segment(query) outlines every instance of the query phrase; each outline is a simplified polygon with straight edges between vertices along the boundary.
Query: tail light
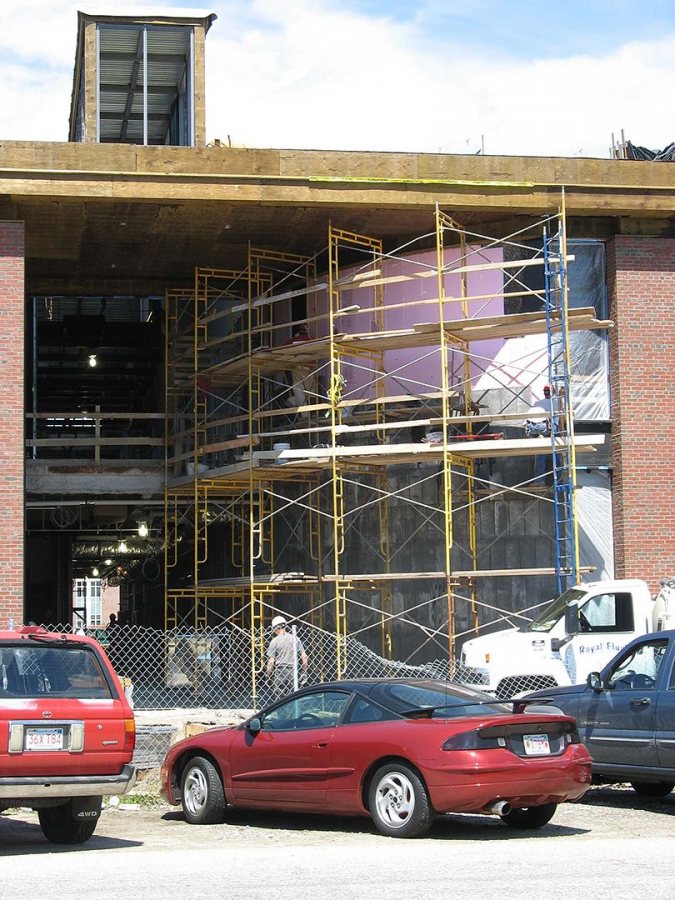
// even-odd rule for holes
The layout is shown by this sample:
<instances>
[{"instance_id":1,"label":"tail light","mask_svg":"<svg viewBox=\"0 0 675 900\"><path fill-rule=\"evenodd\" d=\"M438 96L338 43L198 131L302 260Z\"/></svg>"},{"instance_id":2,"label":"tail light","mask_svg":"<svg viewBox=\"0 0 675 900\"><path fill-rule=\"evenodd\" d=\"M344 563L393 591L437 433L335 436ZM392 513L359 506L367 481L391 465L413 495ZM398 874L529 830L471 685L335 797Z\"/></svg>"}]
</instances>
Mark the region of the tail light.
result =
<instances>
[{"instance_id":1,"label":"tail light","mask_svg":"<svg viewBox=\"0 0 675 900\"><path fill-rule=\"evenodd\" d=\"M136 736L135 729L135 722L133 718L126 718L124 721L124 743L123 748L125 752L133 753L135 746L135 740Z\"/></svg>"},{"instance_id":2,"label":"tail light","mask_svg":"<svg viewBox=\"0 0 675 900\"><path fill-rule=\"evenodd\" d=\"M441 749L447 751L451 751L497 749L506 747L506 741L505 737L499 736L494 736L482 737L480 733L476 730L457 734L450 737L443 743Z\"/></svg>"},{"instance_id":3,"label":"tail light","mask_svg":"<svg viewBox=\"0 0 675 900\"><path fill-rule=\"evenodd\" d=\"M563 722L547 723L544 730L541 722L534 721L530 724L513 723L505 725L492 725L476 730L460 733L448 738L442 745L442 750L469 750L508 749L520 757L539 755L527 750L524 745L528 737L534 734L543 733L549 743L544 755L561 755L568 745L582 743L574 722Z\"/></svg>"}]
</instances>

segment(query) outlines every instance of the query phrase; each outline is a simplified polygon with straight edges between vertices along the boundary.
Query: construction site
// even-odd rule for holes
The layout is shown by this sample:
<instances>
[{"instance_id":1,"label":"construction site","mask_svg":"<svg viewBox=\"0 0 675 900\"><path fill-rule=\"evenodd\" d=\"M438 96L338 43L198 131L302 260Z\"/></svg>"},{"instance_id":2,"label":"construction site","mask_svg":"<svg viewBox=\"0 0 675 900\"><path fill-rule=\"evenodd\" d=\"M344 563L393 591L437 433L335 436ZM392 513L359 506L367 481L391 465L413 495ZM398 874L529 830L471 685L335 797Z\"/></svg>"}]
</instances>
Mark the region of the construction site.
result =
<instances>
[{"instance_id":1,"label":"construction site","mask_svg":"<svg viewBox=\"0 0 675 900\"><path fill-rule=\"evenodd\" d=\"M168 13L152 17L79 14L69 143L0 142L0 286L3 320L0 383L5 534L0 546L0 619L84 629L101 627L100 589L119 588L119 625L106 639L118 672L134 682L138 706L252 705L265 699L264 668L272 618L283 615L303 639L313 680L405 673L456 674L463 641L490 629L529 622L551 599L582 580L640 577L654 590L660 577L675 570L672 393L667 385L675 335L675 180L670 159L627 158L625 138L612 159L467 156L236 148L205 138L205 38L215 16Z\"/></svg>"}]
</instances>

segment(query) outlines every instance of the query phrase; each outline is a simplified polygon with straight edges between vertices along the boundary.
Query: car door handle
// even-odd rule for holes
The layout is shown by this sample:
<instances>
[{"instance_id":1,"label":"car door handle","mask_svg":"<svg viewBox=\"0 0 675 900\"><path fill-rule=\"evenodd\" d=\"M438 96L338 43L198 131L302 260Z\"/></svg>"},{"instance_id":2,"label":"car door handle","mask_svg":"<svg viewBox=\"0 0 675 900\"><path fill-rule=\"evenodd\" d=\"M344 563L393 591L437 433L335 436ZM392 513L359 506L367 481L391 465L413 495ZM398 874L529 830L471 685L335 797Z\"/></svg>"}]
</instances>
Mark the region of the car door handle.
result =
<instances>
[{"instance_id":1,"label":"car door handle","mask_svg":"<svg viewBox=\"0 0 675 900\"><path fill-rule=\"evenodd\" d=\"M644 697L642 698L635 698L630 700L630 705L635 707L639 706L640 707L644 707L649 706L651 702L649 698Z\"/></svg>"},{"instance_id":2,"label":"car door handle","mask_svg":"<svg viewBox=\"0 0 675 900\"><path fill-rule=\"evenodd\" d=\"M320 742L316 742L312 745L313 749L324 749L328 747L328 741L318 741Z\"/></svg>"}]
</instances>

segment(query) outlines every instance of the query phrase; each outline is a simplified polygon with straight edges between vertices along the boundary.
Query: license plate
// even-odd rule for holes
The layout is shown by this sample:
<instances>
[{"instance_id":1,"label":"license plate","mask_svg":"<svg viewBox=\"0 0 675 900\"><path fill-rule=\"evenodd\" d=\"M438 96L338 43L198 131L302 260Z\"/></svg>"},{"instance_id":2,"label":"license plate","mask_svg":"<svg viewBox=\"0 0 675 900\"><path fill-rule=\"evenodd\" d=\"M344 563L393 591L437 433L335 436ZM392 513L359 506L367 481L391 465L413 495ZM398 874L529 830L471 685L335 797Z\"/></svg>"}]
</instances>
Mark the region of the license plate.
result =
<instances>
[{"instance_id":1,"label":"license plate","mask_svg":"<svg viewBox=\"0 0 675 900\"><path fill-rule=\"evenodd\" d=\"M536 735L523 735L523 740L524 750L526 755L545 755L550 754L550 749L549 740L547 735L538 734Z\"/></svg>"},{"instance_id":2,"label":"license plate","mask_svg":"<svg viewBox=\"0 0 675 900\"><path fill-rule=\"evenodd\" d=\"M27 727L25 731L25 751L56 751L63 750L63 728L37 728Z\"/></svg>"}]
</instances>

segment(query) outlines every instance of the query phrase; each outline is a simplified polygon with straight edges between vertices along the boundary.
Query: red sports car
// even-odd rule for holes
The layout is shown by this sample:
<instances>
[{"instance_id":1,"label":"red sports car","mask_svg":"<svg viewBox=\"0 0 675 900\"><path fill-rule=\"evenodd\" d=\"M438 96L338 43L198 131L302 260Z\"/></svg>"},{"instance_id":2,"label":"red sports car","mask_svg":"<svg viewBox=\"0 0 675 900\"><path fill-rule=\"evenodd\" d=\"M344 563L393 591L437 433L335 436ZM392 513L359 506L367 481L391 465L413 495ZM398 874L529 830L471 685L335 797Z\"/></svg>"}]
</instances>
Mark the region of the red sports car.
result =
<instances>
[{"instance_id":1,"label":"red sports car","mask_svg":"<svg viewBox=\"0 0 675 900\"><path fill-rule=\"evenodd\" d=\"M370 815L379 831L390 836L413 837L426 833L435 815L452 812L498 814L506 824L518 828L536 828L548 823L560 802L579 799L590 785L592 759L579 738L574 718L540 711L514 714L511 707L468 688L436 680L380 679L336 682L305 688L279 701L238 726L212 729L173 745L162 766L162 794L173 805L181 803L188 823L207 824L222 821L228 806L349 815Z\"/></svg>"}]
</instances>

